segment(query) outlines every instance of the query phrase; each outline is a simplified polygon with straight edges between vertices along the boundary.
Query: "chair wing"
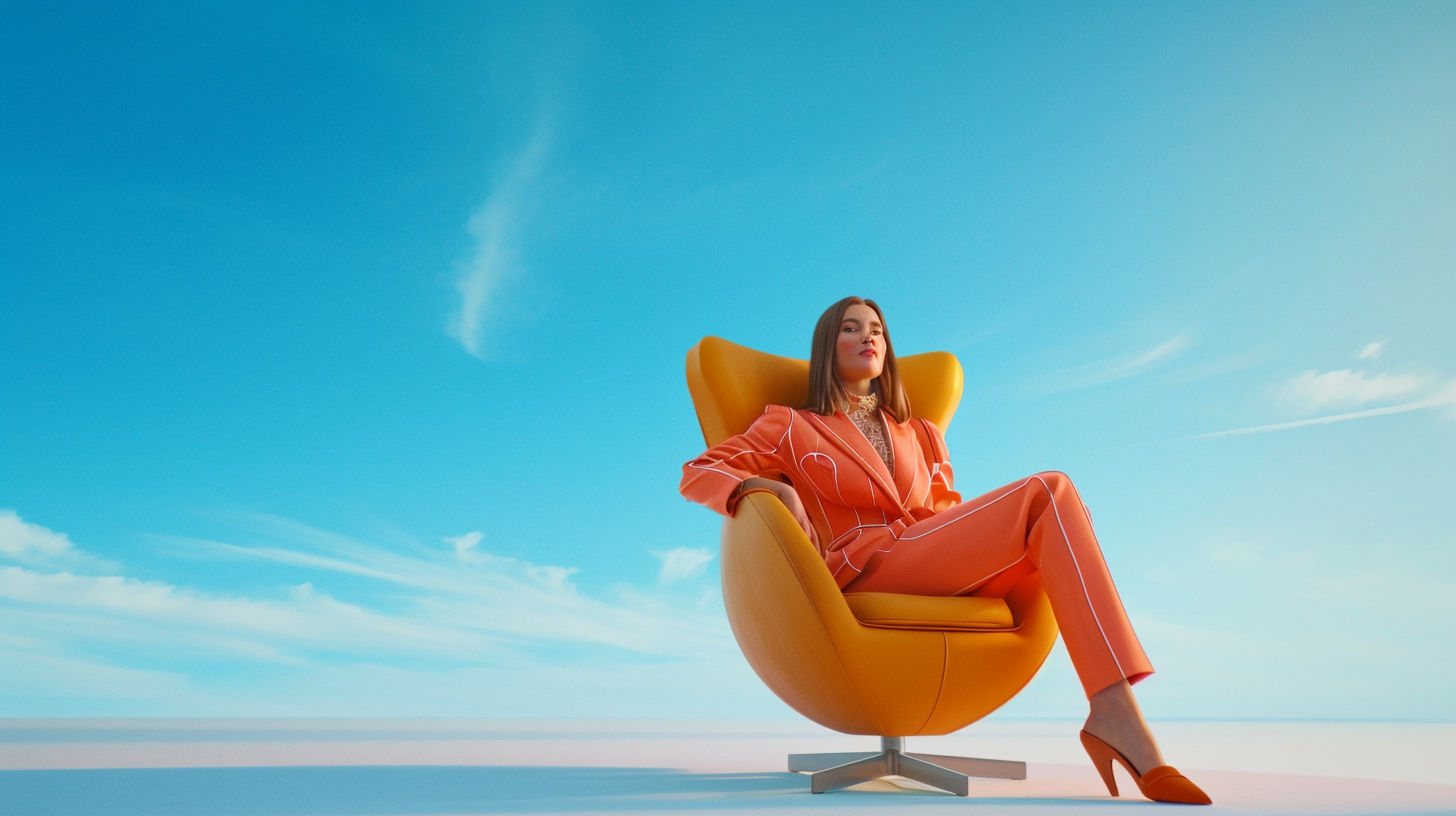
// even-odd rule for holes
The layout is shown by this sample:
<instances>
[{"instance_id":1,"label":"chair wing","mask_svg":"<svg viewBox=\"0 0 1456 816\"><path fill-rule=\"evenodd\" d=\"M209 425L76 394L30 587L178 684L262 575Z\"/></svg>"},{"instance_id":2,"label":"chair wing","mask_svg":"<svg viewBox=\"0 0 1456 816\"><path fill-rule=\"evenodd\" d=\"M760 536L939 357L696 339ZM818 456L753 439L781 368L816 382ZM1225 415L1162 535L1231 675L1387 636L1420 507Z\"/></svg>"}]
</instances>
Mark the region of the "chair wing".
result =
<instances>
[{"instance_id":1,"label":"chair wing","mask_svg":"<svg viewBox=\"0 0 1456 816\"><path fill-rule=\"evenodd\" d=\"M746 430L762 413L766 406L776 404L802 409L808 402L808 361L764 353L717 337L705 337L688 354L686 371L689 388L707 444L711 446ZM960 401L963 389L963 370L955 356L946 352L932 352L897 358L901 378L915 416L921 417L946 430Z\"/></svg>"},{"instance_id":2,"label":"chair wing","mask_svg":"<svg viewBox=\"0 0 1456 816\"><path fill-rule=\"evenodd\" d=\"M933 423L944 433L947 429L957 409L963 393L964 376L962 366L955 356L947 352L927 352L897 359L902 382L907 394L913 415Z\"/></svg>"}]
</instances>

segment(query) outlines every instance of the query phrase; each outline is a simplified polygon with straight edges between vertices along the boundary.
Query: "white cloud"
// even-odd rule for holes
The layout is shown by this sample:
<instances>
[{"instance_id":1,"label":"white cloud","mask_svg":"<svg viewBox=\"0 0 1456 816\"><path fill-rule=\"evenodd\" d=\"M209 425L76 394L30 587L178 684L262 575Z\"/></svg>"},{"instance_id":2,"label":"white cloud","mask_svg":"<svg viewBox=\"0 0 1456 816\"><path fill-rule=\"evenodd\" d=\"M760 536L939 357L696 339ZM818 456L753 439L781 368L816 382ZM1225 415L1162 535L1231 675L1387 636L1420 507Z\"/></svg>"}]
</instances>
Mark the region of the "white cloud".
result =
<instances>
[{"instance_id":1,"label":"white cloud","mask_svg":"<svg viewBox=\"0 0 1456 816\"><path fill-rule=\"evenodd\" d=\"M1383 351L1386 341L1382 340L1378 340L1368 344L1357 354L1357 359L1371 359L1379 357Z\"/></svg>"},{"instance_id":2,"label":"white cloud","mask_svg":"<svg viewBox=\"0 0 1456 816\"><path fill-rule=\"evenodd\" d=\"M659 582L665 584L697 577L702 574L715 555L711 550L698 548L680 547L663 552L653 552L662 562L658 577Z\"/></svg>"},{"instance_id":3,"label":"white cloud","mask_svg":"<svg viewBox=\"0 0 1456 816\"><path fill-rule=\"evenodd\" d=\"M27 677L26 689L42 689L45 668L74 661L119 672L156 671L205 683L210 676L235 675L239 666L310 675L330 666L392 667L418 673L488 670L502 678L548 670L569 673L585 660L597 676L642 665L718 665L740 659L720 606L619 587L603 598L585 594L570 581L575 568L538 564L479 551L480 531L446 539L451 548L402 541L386 548L278 518L253 516L247 520L270 543L245 546L193 539L160 539L196 558L246 559L285 566L308 579L247 592L204 591L160 580L0 565L0 661L13 656L31 666L8 674ZM26 534L56 551L63 536L30 524ZM121 699L99 688L78 699Z\"/></svg>"},{"instance_id":4,"label":"white cloud","mask_svg":"<svg viewBox=\"0 0 1456 816\"><path fill-rule=\"evenodd\" d=\"M452 544L457 554L463 554L475 548L483 538L483 534L479 531L474 531L457 537L446 537L442 539L448 543Z\"/></svg>"},{"instance_id":5,"label":"white cloud","mask_svg":"<svg viewBox=\"0 0 1456 816\"><path fill-rule=\"evenodd\" d=\"M1059 391L1071 390L1103 384L1133 377L1161 367L1179 356L1191 346L1190 336L1186 331L1144 352L1114 358L1076 367L1063 373L1058 384L1052 390Z\"/></svg>"},{"instance_id":6,"label":"white cloud","mask_svg":"<svg viewBox=\"0 0 1456 816\"><path fill-rule=\"evenodd\" d=\"M1256 349L1201 363L1181 367L1177 374L1170 377L1170 382L1178 385L1182 385L1213 377L1217 377L1245 370L1265 362L1270 358L1268 352Z\"/></svg>"},{"instance_id":7,"label":"white cloud","mask_svg":"<svg viewBox=\"0 0 1456 816\"><path fill-rule=\"evenodd\" d=\"M480 563L480 552L477 548L483 537L483 533L479 531L473 531L460 536L442 538L445 542L453 546L457 559L463 562Z\"/></svg>"},{"instance_id":8,"label":"white cloud","mask_svg":"<svg viewBox=\"0 0 1456 816\"><path fill-rule=\"evenodd\" d=\"M309 584L293 588L286 599L256 599L199 592L158 581L143 581L122 576L81 576L68 573L42 573L17 567L0 568L0 601L12 606L6 618L33 631L48 631L70 642L104 638L116 643L167 644L184 647L192 653L224 653L278 662L298 662L307 652L350 653L357 655L419 654L447 655L466 648L488 648L488 634L446 630L415 617L373 612L314 591Z\"/></svg>"},{"instance_id":9,"label":"white cloud","mask_svg":"<svg viewBox=\"0 0 1456 816\"><path fill-rule=\"evenodd\" d=\"M54 568L87 569L101 569L114 568L115 564L76 549L66 534L53 531L43 526L24 521L13 509L0 510L0 557L22 564Z\"/></svg>"},{"instance_id":10,"label":"white cloud","mask_svg":"<svg viewBox=\"0 0 1456 816\"><path fill-rule=\"evenodd\" d=\"M55 532L41 526L23 521L13 509L0 510L0 555L16 560L29 560L35 558L53 558L64 554L71 550L72 544L66 534Z\"/></svg>"},{"instance_id":11,"label":"white cloud","mask_svg":"<svg viewBox=\"0 0 1456 816\"><path fill-rule=\"evenodd\" d=\"M1407 396L1426 388L1432 382L1431 378L1414 375L1371 374L1367 372L1346 369L1326 372L1307 371L1293 377L1282 388L1279 395L1280 402L1304 411L1312 412L1331 408L1354 407L1369 403Z\"/></svg>"},{"instance_id":12,"label":"white cloud","mask_svg":"<svg viewBox=\"0 0 1456 816\"><path fill-rule=\"evenodd\" d=\"M545 162L549 144L549 130L544 116L539 118L536 127L521 152L503 167L487 200L468 221L468 231L475 240L474 254L463 267L455 285L461 297L459 308L451 317L447 330L473 356L484 357L483 340L486 319L501 285L516 271L520 222L530 189L535 183Z\"/></svg>"},{"instance_id":13,"label":"white cloud","mask_svg":"<svg viewBox=\"0 0 1456 816\"><path fill-rule=\"evenodd\" d=\"M289 543L286 547L242 546L197 541L202 547L258 559L276 561L366 577L411 590L437 614L472 628L515 637L611 646L644 654L679 655L715 647L727 629L719 627L720 616L664 614L655 599L622 594L609 600L583 595L569 579L578 570L574 567L536 564L505 556L471 550L472 559L464 564L425 547L417 554L405 554L281 518L258 515L251 517L254 524Z\"/></svg>"},{"instance_id":14,"label":"white cloud","mask_svg":"<svg viewBox=\"0 0 1456 816\"><path fill-rule=\"evenodd\" d=\"M488 635L523 649L549 644L592 644L639 655L684 656L720 647L726 634L715 615L685 614L662 609L656 600L623 594L613 599L598 599L582 594L570 580L576 568L541 564L469 549L470 559L460 560L440 551L405 554L297 524L289 520L258 516L254 521L294 541L292 547L244 546L193 539L168 539L199 551L293 565L307 569L365 578L405 590L406 607L393 616L450 632Z\"/></svg>"},{"instance_id":15,"label":"white cloud","mask_svg":"<svg viewBox=\"0 0 1456 816\"><path fill-rule=\"evenodd\" d=\"M1385 407L1311 418L1302 420L1247 427L1185 437L1187 439L1202 439L1235 436L1284 430L1315 425L1329 424L1352 420L1456 405L1456 381L1446 383L1444 388L1431 398Z\"/></svg>"}]
</instances>

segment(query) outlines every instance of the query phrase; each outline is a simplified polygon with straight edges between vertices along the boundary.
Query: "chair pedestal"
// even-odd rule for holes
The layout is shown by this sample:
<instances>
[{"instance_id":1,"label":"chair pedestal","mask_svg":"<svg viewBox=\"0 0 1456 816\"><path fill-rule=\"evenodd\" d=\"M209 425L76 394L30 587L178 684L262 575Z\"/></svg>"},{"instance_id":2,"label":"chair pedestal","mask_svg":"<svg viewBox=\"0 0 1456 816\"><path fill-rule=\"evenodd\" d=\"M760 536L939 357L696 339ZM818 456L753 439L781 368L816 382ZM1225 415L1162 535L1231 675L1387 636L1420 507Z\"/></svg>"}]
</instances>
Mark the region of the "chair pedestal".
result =
<instances>
[{"instance_id":1,"label":"chair pedestal","mask_svg":"<svg viewBox=\"0 0 1456 816\"><path fill-rule=\"evenodd\" d=\"M904 739L899 737L881 737L881 752L851 753L792 754L788 758L788 770L792 772L811 772L811 792L817 794L889 775L897 775L962 796L968 796L970 777L1020 780L1026 778L1026 766L1024 762L910 753L903 752Z\"/></svg>"}]
</instances>

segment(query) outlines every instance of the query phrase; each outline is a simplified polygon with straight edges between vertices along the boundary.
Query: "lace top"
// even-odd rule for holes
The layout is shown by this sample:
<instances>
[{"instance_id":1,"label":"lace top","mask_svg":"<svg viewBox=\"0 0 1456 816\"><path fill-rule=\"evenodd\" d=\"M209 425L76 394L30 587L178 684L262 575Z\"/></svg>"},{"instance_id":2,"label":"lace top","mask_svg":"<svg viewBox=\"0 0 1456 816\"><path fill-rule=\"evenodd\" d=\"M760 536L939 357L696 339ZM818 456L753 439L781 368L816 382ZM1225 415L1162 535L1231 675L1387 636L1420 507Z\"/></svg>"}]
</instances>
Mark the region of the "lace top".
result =
<instances>
[{"instance_id":1,"label":"lace top","mask_svg":"<svg viewBox=\"0 0 1456 816\"><path fill-rule=\"evenodd\" d=\"M891 472L894 472L894 463L893 450L887 439L883 419L880 413L878 395L872 393L866 397L849 396L849 404L846 410L846 414L876 450Z\"/></svg>"}]
</instances>

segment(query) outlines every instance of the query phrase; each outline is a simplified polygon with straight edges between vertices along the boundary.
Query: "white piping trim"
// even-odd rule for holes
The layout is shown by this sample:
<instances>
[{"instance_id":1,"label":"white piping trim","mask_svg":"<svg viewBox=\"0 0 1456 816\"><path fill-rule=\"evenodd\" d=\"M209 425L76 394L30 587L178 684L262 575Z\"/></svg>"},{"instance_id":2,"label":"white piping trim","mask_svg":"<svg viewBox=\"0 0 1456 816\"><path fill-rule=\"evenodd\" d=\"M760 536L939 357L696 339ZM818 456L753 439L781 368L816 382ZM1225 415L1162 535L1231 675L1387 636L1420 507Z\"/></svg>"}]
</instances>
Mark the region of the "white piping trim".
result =
<instances>
[{"instance_id":1,"label":"white piping trim","mask_svg":"<svg viewBox=\"0 0 1456 816\"><path fill-rule=\"evenodd\" d=\"M1021 483L1009 488L1000 496L940 525L914 535L901 535L898 540L914 540L939 531L962 519L966 518L1004 499L1026 485L1034 477L1030 477ZM951 512L948 510L937 514L937 516ZM917 522L915 526L926 522ZM925 521L933 521L934 517Z\"/></svg>"},{"instance_id":2,"label":"white piping trim","mask_svg":"<svg viewBox=\"0 0 1456 816\"><path fill-rule=\"evenodd\" d=\"M830 542L830 546L835 545L847 536L857 533L861 533L866 530L879 529L885 529L889 525L881 524L863 524L847 530Z\"/></svg>"},{"instance_id":3,"label":"white piping trim","mask_svg":"<svg viewBox=\"0 0 1456 816\"><path fill-rule=\"evenodd\" d=\"M1040 476L1032 476L1011 488L1000 496L933 529L911 536L902 535L898 541L914 540L946 528L957 521L970 516L1013 494L1034 479L1039 482L1047 492L1056 522L1077 573L1089 611L1119 672L1123 677L1127 677L1106 634L1086 586L1084 577L1072 546L1063 526L1053 491ZM999 571L1003 571L1016 563ZM992 573L991 577L998 573Z\"/></svg>"},{"instance_id":4,"label":"white piping trim","mask_svg":"<svg viewBox=\"0 0 1456 816\"><path fill-rule=\"evenodd\" d=\"M804 467L804 459L820 455L817 451L812 451L801 458L797 453L794 436L790 433L786 432L790 460L797 468L798 475L802 477L804 488L814 500L819 510L820 517L824 520L829 533L834 531L819 491L813 488L813 480L808 477ZM819 543L817 529L814 543L819 553L823 559L828 552L828 545ZM793 423L798 417L797 412L791 409L789 431L793 431ZM801 493L801 502L803 497Z\"/></svg>"},{"instance_id":5,"label":"white piping trim","mask_svg":"<svg viewBox=\"0 0 1456 816\"><path fill-rule=\"evenodd\" d=\"M742 478L734 474L711 467L689 463L689 467L695 470L705 471L715 473L726 476L737 481L741 482Z\"/></svg>"},{"instance_id":6,"label":"white piping trim","mask_svg":"<svg viewBox=\"0 0 1456 816\"><path fill-rule=\"evenodd\" d=\"M860 463L865 471L866 477L871 486L871 495L876 485L874 469L854 448L851 444L837 433L826 423L821 423L826 431L842 442L849 451ZM904 512L903 506L899 501L898 491L891 491L889 497L901 508L904 515L909 516L908 512ZM893 487L893 474L889 482ZM881 460L882 468L885 463ZM882 493L885 488L881 487Z\"/></svg>"},{"instance_id":7,"label":"white piping trim","mask_svg":"<svg viewBox=\"0 0 1456 816\"><path fill-rule=\"evenodd\" d=\"M813 451L804 455L796 462L801 473L804 473L807 479L807 473L804 468L804 461L822 458L828 461L832 480L839 498L843 505L848 506L848 500L843 496L842 489L839 482L839 475L837 469L837 464L832 456L817 451Z\"/></svg>"},{"instance_id":8,"label":"white piping trim","mask_svg":"<svg viewBox=\"0 0 1456 816\"><path fill-rule=\"evenodd\" d=\"M1128 676L1121 666L1097 614L1073 548L1066 534L1062 524L1053 491L1040 476L1032 476L1046 489L1059 528L1078 575L1089 610L1101 634L1118 671L1124 678Z\"/></svg>"}]
</instances>

